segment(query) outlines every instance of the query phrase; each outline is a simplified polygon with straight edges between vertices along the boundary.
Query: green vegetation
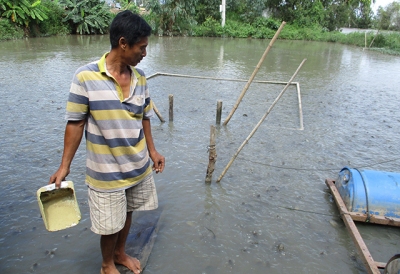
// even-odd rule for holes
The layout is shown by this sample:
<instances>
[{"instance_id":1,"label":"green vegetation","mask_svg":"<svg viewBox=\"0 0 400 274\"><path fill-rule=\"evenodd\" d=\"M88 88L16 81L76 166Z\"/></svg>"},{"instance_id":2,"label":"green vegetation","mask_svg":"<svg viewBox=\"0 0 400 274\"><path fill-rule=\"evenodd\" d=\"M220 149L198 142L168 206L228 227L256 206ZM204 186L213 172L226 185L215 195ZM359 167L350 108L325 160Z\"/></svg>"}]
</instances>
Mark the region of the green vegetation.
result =
<instances>
[{"instance_id":1,"label":"green vegetation","mask_svg":"<svg viewBox=\"0 0 400 274\"><path fill-rule=\"evenodd\" d=\"M30 37L51 35L66 34L70 32L66 26L62 21L64 10L57 2L49 0L0 0L0 40L16 39L24 37Z\"/></svg>"},{"instance_id":2,"label":"green vegetation","mask_svg":"<svg viewBox=\"0 0 400 274\"><path fill-rule=\"evenodd\" d=\"M70 29L69 25L65 24L62 20L64 16L64 10L57 2L51 1L43 1L42 4L47 12L47 16L48 18L31 27L30 36L35 36L33 37L41 36L64 35L71 33L71 29Z\"/></svg>"},{"instance_id":3,"label":"green vegetation","mask_svg":"<svg viewBox=\"0 0 400 274\"><path fill-rule=\"evenodd\" d=\"M0 0L0 10L2 10L1 17L3 19L7 19L18 27L22 28L27 35L29 32L29 25L37 23L46 19L48 19L47 12L46 8L41 4L41 0L30 1L28 0Z\"/></svg>"},{"instance_id":4,"label":"green vegetation","mask_svg":"<svg viewBox=\"0 0 400 274\"><path fill-rule=\"evenodd\" d=\"M112 18L111 14L110 9L105 3L97 0L59 0L60 5L65 6L66 15L63 19L63 22L67 22L73 31L73 33L80 34L102 34L107 33L108 27L111 22Z\"/></svg>"},{"instance_id":5,"label":"green vegetation","mask_svg":"<svg viewBox=\"0 0 400 274\"><path fill-rule=\"evenodd\" d=\"M7 40L23 38L24 36L24 31L20 28L16 26L11 22L9 20L3 19L0 18L0 36L2 40Z\"/></svg>"},{"instance_id":6,"label":"green vegetation","mask_svg":"<svg viewBox=\"0 0 400 274\"><path fill-rule=\"evenodd\" d=\"M377 12L376 20L374 22L374 27L378 29L400 31L400 2L393 2L384 8L380 6Z\"/></svg>"},{"instance_id":7,"label":"green vegetation","mask_svg":"<svg viewBox=\"0 0 400 274\"><path fill-rule=\"evenodd\" d=\"M141 14L152 27L155 35L164 36L231 37L240 38L271 39L283 20L288 22L278 38L283 39L335 42L363 47L371 47L392 54L400 54L400 3L396 0L386 7L379 7L378 12L375 16L371 9L371 0L284 0L226 0L226 22L224 27L221 26L221 14L219 10L220 0L114 0L123 10L128 9ZM107 33L109 24L119 10L109 5L103 0L0 0L0 40L17 39L24 37L30 37L73 34L87 35ZM365 28L379 29L377 36L374 32L344 34L339 31L340 27ZM134 4L140 2L140 8ZM388 29L393 32L383 32Z\"/></svg>"},{"instance_id":8,"label":"green vegetation","mask_svg":"<svg viewBox=\"0 0 400 274\"><path fill-rule=\"evenodd\" d=\"M48 18L45 12L45 10L41 4L40 0L34 1L36 2L31 3L27 0L15 0L11 1L7 0L1 0L1 4L5 11L2 13L2 17L8 18L13 22L21 26L27 27L31 21L42 21Z\"/></svg>"}]
</instances>

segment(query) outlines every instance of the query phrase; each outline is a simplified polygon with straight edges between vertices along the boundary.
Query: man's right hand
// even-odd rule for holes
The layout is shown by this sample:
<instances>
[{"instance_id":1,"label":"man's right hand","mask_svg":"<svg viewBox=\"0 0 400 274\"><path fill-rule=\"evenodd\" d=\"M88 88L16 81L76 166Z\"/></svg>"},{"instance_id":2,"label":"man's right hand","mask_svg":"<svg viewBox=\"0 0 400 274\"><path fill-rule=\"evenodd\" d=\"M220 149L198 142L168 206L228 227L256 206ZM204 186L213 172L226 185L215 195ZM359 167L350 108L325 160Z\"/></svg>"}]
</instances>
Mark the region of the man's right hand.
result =
<instances>
[{"instance_id":1,"label":"man's right hand","mask_svg":"<svg viewBox=\"0 0 400 274\"><path fill-rule=\"evenodd\" d=\"M50 184L55 183L55 187L56 189L60 188L61 182L65 180L70 171L69 169L64 169L60 167L50 178L49 182L47 183Z\"/></svg>"},{"instance_id":2,"label":"man's right hand","mask_svg":"<svg viewBox=\"0 0 400 274\"><path fill-rule=\"evenodd\" d=\"M86 121L82 120L80 121L68 121L65 131L64 142L64 149L62 159L60 166L56 172L50 177L49 184L55 183L56 190L60 187L61 183L67 176L70 172L70 166L73 158L78 148L81 141Z\"/></svg>"}]
</instances>

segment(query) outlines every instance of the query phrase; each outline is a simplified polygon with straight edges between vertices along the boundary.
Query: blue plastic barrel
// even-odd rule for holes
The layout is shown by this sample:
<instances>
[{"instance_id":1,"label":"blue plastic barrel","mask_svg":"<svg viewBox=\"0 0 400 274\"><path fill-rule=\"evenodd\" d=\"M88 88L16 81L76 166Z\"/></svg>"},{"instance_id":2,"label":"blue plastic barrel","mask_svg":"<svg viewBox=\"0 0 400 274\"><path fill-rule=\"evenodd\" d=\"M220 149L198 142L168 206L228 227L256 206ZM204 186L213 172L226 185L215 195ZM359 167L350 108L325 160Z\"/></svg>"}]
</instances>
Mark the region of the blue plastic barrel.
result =
<instances>
[{"instance_id":1,"label":"blue plastic barrel","mask_svg":"<svg viewBox=\"0 0 400 274\"><path fill-rule=\"evenodd\" d=\"M369 170L362 170L354 168L344 167L340 172L335 184L348 210L348 211L372 215L400 218L400 173Z\"/></svg>"}]
</instances>

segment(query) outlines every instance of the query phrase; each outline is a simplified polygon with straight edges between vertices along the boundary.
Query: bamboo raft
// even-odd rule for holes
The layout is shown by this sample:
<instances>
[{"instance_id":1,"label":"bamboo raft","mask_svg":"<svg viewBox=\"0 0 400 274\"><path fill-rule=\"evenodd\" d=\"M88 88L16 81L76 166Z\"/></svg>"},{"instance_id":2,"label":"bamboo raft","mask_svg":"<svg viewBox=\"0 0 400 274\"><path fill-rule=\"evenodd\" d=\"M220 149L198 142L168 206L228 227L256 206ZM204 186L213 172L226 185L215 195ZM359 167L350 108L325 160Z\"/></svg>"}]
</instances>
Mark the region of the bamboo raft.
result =
<instances>
[{"instance_id":1,"label":"bamboo raft","mask_svg":"<svg viewBox=\"0 0 400 274\"><path fill-rule=\"evenodd\" d=\"M356 226L354 221L362 222L366 222L383 225L387 225L399 227L400 225L400 218L390 218L382 216L376 216L353 212L348 211L343 200L339 193L334 180L330 179L326 179L325 183L329 188L333 196L341 216L350 235L354 242L364 264L366 269L367 273L376 274L380 274L382 269L386 272L383 273L398 273L399 268L397 266L399 259L396 254L388 263L378 262L375 261L369 251L367 246L364 241ZM396 272L388 271L389 265L396 265Z\"/></svg>"}]
</instances>

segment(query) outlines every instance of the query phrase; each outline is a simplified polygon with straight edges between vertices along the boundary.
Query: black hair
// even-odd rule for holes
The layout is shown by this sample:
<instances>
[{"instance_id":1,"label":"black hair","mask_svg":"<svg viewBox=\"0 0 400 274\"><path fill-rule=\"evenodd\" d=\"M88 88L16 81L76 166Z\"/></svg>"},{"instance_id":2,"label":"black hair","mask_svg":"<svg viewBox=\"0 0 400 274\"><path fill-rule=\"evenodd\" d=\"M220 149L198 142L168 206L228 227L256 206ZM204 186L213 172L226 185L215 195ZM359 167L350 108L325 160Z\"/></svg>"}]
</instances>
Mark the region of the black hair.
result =
<instances>
[{"instance_id":1,"label":"black hair","mask_svg":"<svg viewBox=\"0 0 400 274\"><path fill-rule=\"evenodd\" d=\"M126 11L119 12L113 20L110 27L110 38L111 48L115 48L119 46L119 38L124 37L130 47L141 40L144 37L149 37L152 30L148 23L139 15L132 12L128 10L124 10Z\"/></svg>"}]
</instances>

